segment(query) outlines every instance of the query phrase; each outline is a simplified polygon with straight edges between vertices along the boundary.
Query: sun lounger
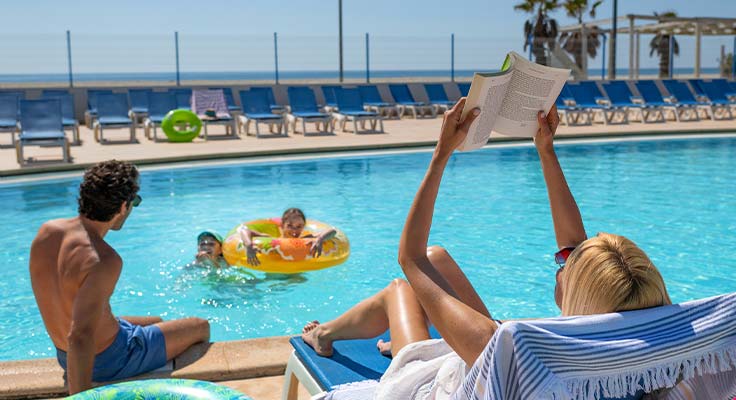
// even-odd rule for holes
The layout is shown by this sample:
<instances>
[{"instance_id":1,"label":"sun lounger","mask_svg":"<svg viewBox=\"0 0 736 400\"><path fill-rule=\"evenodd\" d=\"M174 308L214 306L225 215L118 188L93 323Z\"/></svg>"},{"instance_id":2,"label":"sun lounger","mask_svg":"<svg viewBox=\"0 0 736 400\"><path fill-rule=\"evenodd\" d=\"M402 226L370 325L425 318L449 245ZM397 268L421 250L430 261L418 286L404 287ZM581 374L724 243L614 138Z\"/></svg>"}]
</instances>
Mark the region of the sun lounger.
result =
<instances>
[{"instance_id":1,"label":"sun lounger","mask_svg":"<svg viewBox=\"0 0 736 400\"><path fill-rule=\"evenodd\" d=\"M64 163L70 161L69 143L65 135L62 123L62 113L61 104L58 99L43 99L39 100L20 100L20 132L16 147L17 162L21 165L25 165L24 146L60 146L62 149Z\"/></svg>"},{"instance_id":2,"label":"sun lounger","mask_svg":"<svg viewBox=\"0 0 736 400\"><path fill-rule=\"evenodd\" d=\"M133 143L137 141L135 134L136 125L129 115L128 99L126 94L120 93L114 93L110 94L99 94L96 96L97 102L97 117L93 124L93 128L95 140L103 144L108 141L104 137L104 130L107 128L128 128L130 133L129 141Z\"/></svg>"},{"instance_id":3,"label":"sun lounger","mask_svg":"<svg viewBox=\"0 0 736 400\"><path fill-rule=\"evenodd\" d=\"M471 84L469 83L458 83L458 88L461 95L461 97L466 97L468 96Z\"/></svg>"},{"instance_id":4,"label":"sun lounger","mask_svg":"<svg viewBox=\"0 0 736 400\"><path fill-rule=\"evenodd\" d=\"M442 84L425 84L424 86L428 96L429 102L435 109L435 115L441 111L445 111L450 109L456 102L449 100Z\"/></svg>"},{"instance_id":5,"label":"sun lounger","mask_svg":"<svg viewBox=\"0 0 736 400\"><path fill-rule=\"evenodd\" d=\"M302 123L302 133L307 135L306 123L310 122L314 122L318 130L321 123L324 129L319 132L327 132L332 133L333 127L331 123L332 119L331 115L321 112L318 107L314 93L311 88L305 87L289 87L287 91L290 107L290 111L287 116L287 120L292 128L292 132L297 133L296 124L300 119Z\"/></svg>"},{"instance_id":6,"label":"sun lounger","mask_svg":"<svg viewBox=\"0 0 736 400\"><path fill-rule=\"evenodd\" d=\"M415 100L406 84L391 84L389 87L391 93L399 109L399 115L403 116L407 110L411 112L415 119L420 116L427 116L428 113L432 118L436 117L436 112L435 108L424 102L417 102Z\"/></svg>"},{"instance_id":7,"label":"sun lounger","mask_svg":"<svg viewBox=\"0 0 736 400\"><path fill-rule=\"evenodd\" d=\"M379 115L389 117L395 115L400 118L399 110L395 104L383 101L377 87L374 85L363 85L358 87L363 102L364 110L377 112Z\"/></svg>"},{"instance_id":8,"label":"sun lounger","mask_svg":"<svg viewBox=\"0 0 736 400\"><path fill-rule=\"evenodd\" d=\"M19 116L19 99L16 95L0 93L0 132L8 132L11 136L11 144L15 147L15 134L18 130Z\"/></svg>"},{"instance_id":9,"label":"sun lounger","mask_svg":"<svg viewBox=\"0 0 736 400\"><path fill-rule=\"evenodd\" d=\"M153 91L150 89L130 89L128 92L130 105L130 109L129 113L132 120L137 123L148 115L149 110L148 109L148 94Z\"/></svg>"},{"instance_id":10,"label":"sun lounger","mask_svg":"<svg viewBox=\"0 0 736 400\"><path fill-rule=\"evenodd\" d=\"M556 104L561 124L563 123L572 126L587 125L591 125L592 121L588 113L576 105L573 97L566 82L560 94L556 100Z\"/></svg>"},{"instance_id":11,"label":"sun lounger","mask_svg":"<svg viewBox=\"0 0 736 400\"><path fill-rule=\"evenodd\" d=\"M330 85L324 85L320 87L324 96L325 104L324 108L326 112L336 111L337 107L337 100L335 90L341 88L340 86Z\"/></svg>"},{"instance_id":12,"label":"sun lounger","mask_svg":"<svg viewBox=\"0 0 736 400\"><path fill-rule=\"evenodd\" d=\"M630 114L638 115L641 122L645 123L658 122L665 122L664 114L660 106L645 104L642 97L634 96L630 89L625 81L611 81L602 85L610 101L613 106L625 109L627 114L627 120Z\"/></svg>"},{"instance_id":13,"label":"sun lounger","mask_svg":"<svg viewBox=\"0 0 736 400\"><path fill-rule=\"evenodd\" d=\"M98 111L97 108L97 96L101 94L113 94L112 90L102 89L97 90L93 89L87 90L87 109L85 112L85 124L88 128L93 127L94 120L97 116Z\"/></svg>"},{"instance_id":14,"label":"sun lounger","mask_svg":"<svg viewBox=\"0 0 736 400\"><path fill-rule=\"evenodd\" d=\"M63 127L72 129L73 140L72 145L78 145L81 143L79 133L79 124L75 116L73 95L65 91L44 91L42 94L42 98L47 99L58 99L60 102L62 110L62 119Z\"/></svg>"},{"instance_id":15,"label":"sun lounger","mask_svg":"<svg viewBox=\"0 0 736 400\"><path fill-rule=\"evenodd\" d=\"M157 132L157 127L161 125L166 115L171 111L177 109L176 94L169 92L152 92L154 91L148 93L148 115L143 123L145 136L154 141L158 141Z\"/></svg>"},{"instance_id":16,"label":"sun lounger","mask_svg":"<svg viewBox=\"0 0 736 400\"><path fill-rule=\"evenodd\" d=\"M276 103L272 87L251 87L250 89L251 91L264 92L268 99L270 105L271 111L277 113L281 113L285 112L285 107L282 105Z\"/></svg>"},{"instance_id":17,"label":"sun lounger","mask_svg":"<svg viewBox=\"0 0 736 400\"><path fill-rule=\"evenodd\" d=\"M568 86L571 93L574 99L576 106L588 113L588 118L594 122L594 115L600 115L604 124L614 123L615 116L621 117L619 123L628 123L626 108L614 107L610 105L610 101L601 94L595 82L588 81L584 81L577 84Z\"/></svg>"},{"instance_id":18,"label":"sun lounger","mask_svg":"<svg viewBox=\"0 0 736 400\"><path fill-rule=\"evenodd\" d=\"M736 391L736 293L700 300L648 309L597 315L503 322L470 370L465 373L462 382L452 395L457 400L482 399L496 400L547 399L640 399L648 393L664 390L668 399L729 399ZM332 400L350 399L354 400L371 399L377 390L400 393L411 389L413 375L403 374L401 380L384 374L380 388L375 378L361 379L337 386L326 396ZM452 375L433 373L422 387L444 388ZM312 378L328 374L329 370L310 365ZM451 351L447 356L450 362L463 361ZM294 364L309 357L298 354Z\"/></svg>"},{"instance_id":19,"label":"sun lounger","mask_svg":"<svg viewBox=\"0 0 736 400\"><path fill-rule=\"evenodd\" d=\"M169 92L175 95L177 109L184 109L191 110L192 89L186 88L179 88L177 89L170 89Z\"/></svg>"},{"instance_id":20,"label":"sun lounger","mask_svg":"<svg viewBox=\"0 0 736 400\"><path fill-rule=\"evenodd\" d=\"M699 121L699 117L697 112L697 108L693 105L683 104L678 103L674 98L668 98L671 100L667 102L660 92L655 82L651 80L644 80L635 82L635 86L641 95L646 105L653 105L661 107L664 112L668 110L672 112L676 121ZM689 119L682 119L682 117L690 115Z\"/></svg>"},{"instance_id":21,"label":"sun lounger","mask_svg":"<svg viewBox=\"0 0 736 400\"><path fill-rule=\"evenodd\" d=\"M733 115L731 109L732 107L736 106L736 102L735 102L728 98L724 88L723 88L715 82L704 82L700 81L700 86L704 92L710 104L710 105L714 119L718 115L718 111L721 111L722 119L733 119Z\"/></svg>"},{"instance_id":22,"label":"sun lounger","mask_svg":"<svg viewBox=\"0 0 736 400\"><path fill-rule=\"evenodd\" d=\"M241 107L236 104L231 88L210 88L210 90L222 90L225 97L226 102L228 109L229 113L239 113L242 111Z\"/></svg>"},{"instance_id":23,"label":"sun lounger","mask_svg":"<svg viewBox=\"0 0 736 400\"><path fill-rule=\"evenodd\" d=\"M237 138L237 128L228 108L223 90L200 90L198 89L193 91L192 98L192 111L199 116L203 123L204 127L204 138L206 141L209 137L208 130L208 125L212 124L225 126L226 133L223 137ZM214 111L215 115L214 117L205 114L209 111Z\"/></svg>"},{"instance_id":24,"label":"sun lounger","mask_svg":"<svg viewBox=\"0 0 736 400\"><path fill-rule=\"evenodd\" d=\"M669 80L661 80L664 86L672 97L672 100L682 105L687 105L693 107L699 111L703 111L705 116L715 119L709 103L696 98L690 88L686 83L680 81L667 79Z\"/></svg>"},{"instance_id":25,"label":"sun lounger","mask_svg":"<svg viewBox=\"0 0 736 400\"><path fill-rule=\"evenodd\" d=\"M335 88L334 92L336 96L337 107L337 111L332 114L336 122L340 124L341 131L345 132L346 122L353 121L353 133L358 133L358 123L365 129L365 122L369 122L371 127L369 131L378 132L384 132L382 117L376 112L364 110L360 91L356 88ZM377 126L381 127L377 130Z\"/></svg>"},{"instance_id":26,"label":"sun lounger","mask_svg":"<svg viewBox=\"0 0 736 400\"><path fill-rule=\"evenodd\" d=\"M277 126L277 136L288 136L285 125L283 114L277 114L272 111L268 97L266 92L262 90L258 91L248 90L250 91L240 91L239 95L243 111L242 115L238 116L238 124L240 131L248 135L249 131L250 123L254 121L256 137L260 139L261 135L259 124L264 123L268 124L270 132L273 132L273 127Z\"/></svg>"},{"instance_id":27,"label":"sun lounger","mask_svg":"<svg viewBox=\"0 0 736 400\"><path fill-rule=\"evenodd\" d=\"M282 400L295 400L299 382L303 385L312 396L327 392L340 385L367 380L378 380L390 365L391 358L383 355L377 350L376 344L379 339L390 341L390 335L387 331L376 338L337 341L333 343L334 352L332 357L324 357L320 356L298 336L292 337L290 342L294 349L287 364L282 395ZM440 338L439 333L431 326L430 332L431 338Z\"/></svg>"}]
</instances>

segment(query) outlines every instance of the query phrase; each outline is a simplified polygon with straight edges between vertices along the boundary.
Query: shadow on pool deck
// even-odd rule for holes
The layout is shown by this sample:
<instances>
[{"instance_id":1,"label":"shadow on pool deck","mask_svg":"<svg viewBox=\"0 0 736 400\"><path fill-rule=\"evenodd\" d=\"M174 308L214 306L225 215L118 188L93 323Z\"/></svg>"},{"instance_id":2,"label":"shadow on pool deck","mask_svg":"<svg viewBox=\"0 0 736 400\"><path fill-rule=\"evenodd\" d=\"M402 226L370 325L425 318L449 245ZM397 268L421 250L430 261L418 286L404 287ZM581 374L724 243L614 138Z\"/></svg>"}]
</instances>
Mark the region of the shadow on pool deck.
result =
<instances>
[{"instance_id":1,"label":"shadow on pool deck","mask_svg":"<svg viewBox=\"0 0 736 400\"><path fill-rule=\"evenodd\" d=\"M136 379L167 378L179 378L205 380L215 382L240 380L283 375L287 361L292 349L287 337L275 337L236 341L219 342L195 345L173 361L173 370L152 372L136 377ZM67 390L63 377L63 371L54 358L4 362L0 363L0 399L28 399L58 397L66 396Z\"/></svg>"}]
</instances>

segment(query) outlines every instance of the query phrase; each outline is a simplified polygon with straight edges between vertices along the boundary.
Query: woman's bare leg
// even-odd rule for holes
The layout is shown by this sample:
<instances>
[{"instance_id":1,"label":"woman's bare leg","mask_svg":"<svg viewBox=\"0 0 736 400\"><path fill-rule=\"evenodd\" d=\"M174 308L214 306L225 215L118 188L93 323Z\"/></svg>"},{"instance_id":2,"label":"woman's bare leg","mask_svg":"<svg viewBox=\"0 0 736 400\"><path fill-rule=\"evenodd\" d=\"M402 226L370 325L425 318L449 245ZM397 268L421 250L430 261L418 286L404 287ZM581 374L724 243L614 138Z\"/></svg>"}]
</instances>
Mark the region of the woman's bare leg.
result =
<instances>
[{"instance_id":1,"label":"woman's bare leg","mask_svg":"<svg viewBox=\"0 0 736 400\"><path fill-rule=\"evenodd\" d=\"M439 246L431 246L427 248L427 257L436 269L449 284L458 299L467 305L490 319L491 317L490 313L472 285L458 265L448 252L443 248Z\"/></svg>"},{"instance_id":2,"label":"woman's bare leg","mask_svg":"<svg viewBox=\"0 0 736 400\"><path fill-rule=\"evenodd\" d=\"M324 356L330 356L332 352L332 343L336 340L371 338L383 333L387 329L391 329L391 352L394 356L407 344L412 343L430 338L425 314L412 289L407 282L401 279L395 279L388 286L369 298L362 301L337 318L324 324L314 323L307 324L304 329L302 337L305 342L314 348L317 353Z\"/></svg>"}]
</instances>

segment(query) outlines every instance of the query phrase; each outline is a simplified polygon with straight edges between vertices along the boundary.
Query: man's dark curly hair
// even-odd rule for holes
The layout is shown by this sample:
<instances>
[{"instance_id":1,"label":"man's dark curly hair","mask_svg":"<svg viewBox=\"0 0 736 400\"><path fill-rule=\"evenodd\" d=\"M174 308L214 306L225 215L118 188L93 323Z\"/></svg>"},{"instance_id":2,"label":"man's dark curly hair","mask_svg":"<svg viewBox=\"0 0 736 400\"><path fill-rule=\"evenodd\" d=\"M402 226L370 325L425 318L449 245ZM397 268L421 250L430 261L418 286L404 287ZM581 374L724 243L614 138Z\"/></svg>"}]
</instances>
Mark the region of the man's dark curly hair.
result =
<instances>
[{"instance_id":1,"label":"man's dark curly hair","mask_svg":"<svg viewBox=\"0 0 736 400\"><path fill-rule=\"evenodd\" d=\"M138 179L139 174L135 166L127 162L114 160L101 162L86 170L80 188L78 203L78 210L80 215L92 220L106 222L111 220L115 214L119 212L122 203L130 203L134 198L139 190Z\"/></svg>"}]
</instances>

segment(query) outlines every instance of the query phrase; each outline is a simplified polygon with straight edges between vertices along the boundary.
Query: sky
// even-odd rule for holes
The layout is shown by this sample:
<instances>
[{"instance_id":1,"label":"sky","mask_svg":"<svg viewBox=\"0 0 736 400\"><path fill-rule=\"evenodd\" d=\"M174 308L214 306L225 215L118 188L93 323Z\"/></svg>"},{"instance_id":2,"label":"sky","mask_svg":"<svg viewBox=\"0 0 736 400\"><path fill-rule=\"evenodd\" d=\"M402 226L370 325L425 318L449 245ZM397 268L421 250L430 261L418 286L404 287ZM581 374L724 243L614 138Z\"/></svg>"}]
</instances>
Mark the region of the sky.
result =
<instances>
[{"instance_id":1,"label":"sky","mask_svg":"<svg viewBox=\"0 0 736 400\"><path fill-rule=\"evenodd\" d=\"M22 1L2 0L4 21L0 26L0 54L9 55L0 62L0 73L66 72L65 30L71 30L75 72L150 71L170 71L174 62L173 32L178 30L182 70L268 70L273 68L273 33L278 31L280 68L286 70L337 68L338 1L294 0L196 0L55 1L49 0ZM433 0L343 0L343 24L346 69L362 69L365 65L365 32L371 35L371 69L435 69L450 68L450 34L455 33L456 69L490 68L500 64L505 53L512 50L521 52L523 23L529 16L512 8L517 1L466 0L461 2ZM736 0L619 0L619 14L651 14L655 11L675 10L680 16L736 16ZM708 37L703 40L702 66L715 66L722 43L729 52L733 49L733 37ZM694 38L680 37L681 56L675 59L675 66L693 66ZM648 57L647 44L650 37L643 37L641 67L656 67L657 59ZM619 38L618 57L620 67L628 60L627 37ZM610 18L613 0L604 0L596 18ZM563 25L575 22L560 10L552 14ZM590 61L591 66L601 65L599 59Z\"/></svg>"}]
</instances>

